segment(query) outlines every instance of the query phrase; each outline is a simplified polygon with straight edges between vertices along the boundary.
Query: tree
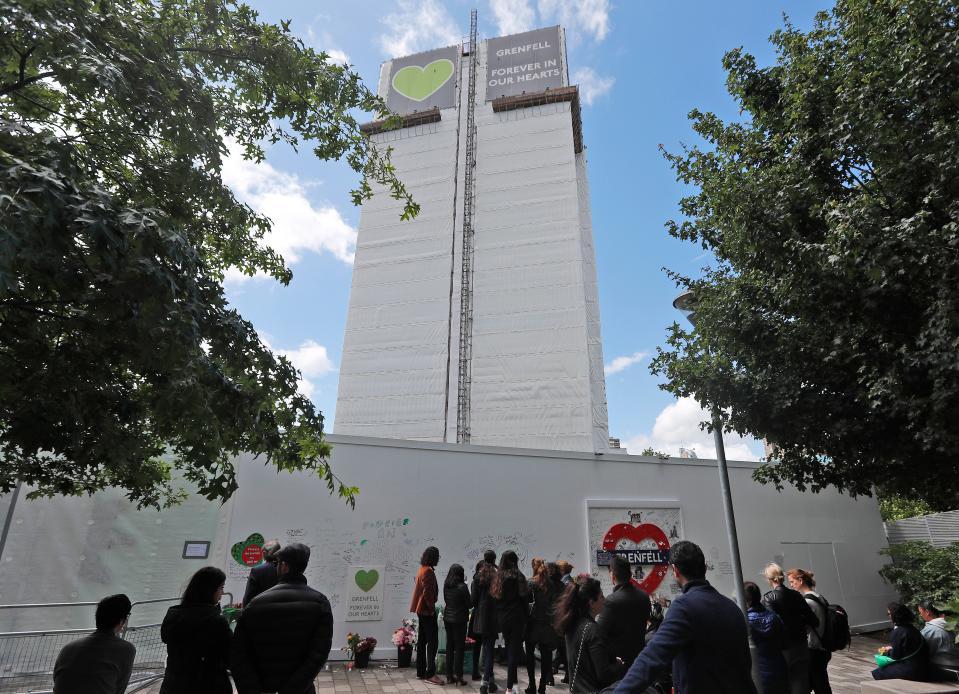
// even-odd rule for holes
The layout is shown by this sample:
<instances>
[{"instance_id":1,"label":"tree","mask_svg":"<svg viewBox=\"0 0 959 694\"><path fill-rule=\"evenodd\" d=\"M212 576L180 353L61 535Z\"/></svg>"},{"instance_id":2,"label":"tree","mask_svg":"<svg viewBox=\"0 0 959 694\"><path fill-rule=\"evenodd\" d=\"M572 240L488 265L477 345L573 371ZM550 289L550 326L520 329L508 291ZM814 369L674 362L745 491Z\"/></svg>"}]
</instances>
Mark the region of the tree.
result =
<instances>
[{"instance_id":1,"label":"tree","mask_svg":"<svg viewBox=\"0 0 959 694\"><path fill-rule=\"evenodd\" d=\"M818 491L829 484L854 495L870 493L875 486L885 493L926 500L937 507L955 505L959 492L956 453L959 448L959 291L959 119L955 118L959 87L959 32L955 0L840 0L831 13L820 13L808 34L787 25L771 37L779 56L774 66L761 67L742 49L725 54L729 89L746 117L730 124L710 113L692 111L693 128L708 144L666 155L681 181L695 188L679 205L684 218L666 225L670 234L708 249L716 261L697 278L670 273L679 285L693 290L698 300L696 329L689 331L675 324L650 369L669 378L665 390L723 409L726 428L776 443L778 457L757 470L758 480Z\"/></svg>"},{"instance_id":2,"label":"tree","mask_svg":"<svg viewBox=\"0 0 959 694\"><path fill-rule=\"evenodd\" d=\"M172 474L175 470L210 500L226 500L237 487L231 458L242 451L262 456L280 470L313 470L352 505L357 491L339 480L329 466L322 416L296 389L297 373L287 359L274 355L224 297L222 282L226 268L265 273L286 284L292 274L278 255L262 243L271 222L236 200L219 175L228 137L252 160L263 159L263 142L308 146L319 159L345 159L361 178L353 202L367 200L377 185L405 203L405 218L418 210L383 153L361 134L355 115L359 110L389 118L385 105L348 68L335 65L291 35L288 24L265 24L246 6L221 0L0 0L0 272L0 490L9 491L18 480L36 487L33 495L84 494L115 485L141 506L163 507L183 497Z\"/></svg>"}]
</instances>

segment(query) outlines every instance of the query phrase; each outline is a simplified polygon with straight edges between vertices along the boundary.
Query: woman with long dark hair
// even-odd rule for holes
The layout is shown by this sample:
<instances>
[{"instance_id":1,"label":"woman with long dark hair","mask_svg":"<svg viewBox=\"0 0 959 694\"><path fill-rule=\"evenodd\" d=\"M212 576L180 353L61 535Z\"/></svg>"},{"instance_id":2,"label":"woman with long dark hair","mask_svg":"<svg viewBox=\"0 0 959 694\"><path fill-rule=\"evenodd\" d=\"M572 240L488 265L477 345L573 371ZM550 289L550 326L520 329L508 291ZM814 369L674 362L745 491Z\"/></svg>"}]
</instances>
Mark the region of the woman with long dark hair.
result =
<instances>
[{"instance_id":1,"label":"woman with long dark hair","mask_svg":"<svg viewBox=\"0 0 959 694\"><path fill-rule=\"evenodd\" d=\"M417 615L418 623L417 646L417 677L433 684L445 684L436 674L436 656L438 645L438 626L435 608L438 597L438 586L434 570L439 561L440 556L437 548L431 545L423 552L420 563L420 568L415 579L414 590L409 610Z\"/></svg>"},{"instance_id":2,"label":"woman with long dark hair","mask_svg":"<svg viewBox=\"0 0 959 694\"><path fill-rule=\"evenodd\" d=\"M545 694L546 686L552 682L552 658L557 639L553 626L554 608L558 594L550 578L546 562L538 557L532 560L533 573L530 583L530 592L533 606L531 610L525 639L527 673L529 678L529 686L525 689L526 694L537 694L535 674L535 648L540 650L540 677L538 693Z\"/></svg>"},{"instance_id":3,"label":"woman with long dark hair","mask_svg":"<svg viewBox=\"0 0 959 694\"><path fill-rule=\"evenodd\" d=\"M161 626L161 639L167 646L168 657L160 694L231 694L233 690L227 670L232 634L226 619L221 613L219 603L223 593L226 575L220 569L210 566L199 569L191 578L179 604L169 608Z\"/></svg>"},{"instance_id":4,"label":"woman with long dark hair","mask_svg":"<svg viewBox=\"0 0 959 694\"><path fill-rule=\"evenodd\" d=\"M892 659L892 663L872 670L872 677L877 680L898 679L917 681L924 681L927 673L928 659L928 647L920 631L915 625L912 611L905 605L893 601L887 608L887 612L894 625L890 641L892 646L880 648L880 653Z\"/></svg>"},{"instance_id":5,"label":"woman with long dark hair","mask_svg":"<svg viewBox=\"0 0 959 694\"><path fill-rule=\"evenodd\" d=\"M506 693L512 694L514 685L518 683L517 669L523 658L523 640L528 616L529 588L526 578L518 569L518 557L514 551L508 550L502 554L499 567L490 589L490 594L495 601L500 630L505 642L507 654L507 676Z\"/></svg>"},{"instance_id":6,"label":"woman with long dark hair","mask_svg":"<svg viewBox=\"0 0 959 694\"><path fill-rule=\"evenodd\" d=\"M565 639L571 694L585 694L602 690L622 678L626 667L621 660L612 656L611 652L595 622L595 618L603 608L604 598L600 581L586 575L579 575L568 585L556 608L555 629Z\"/></svg>"},{"instance_id":7,"label":"woman with long dark hair","mask_svg":"<svg viewBox=\"0 0 959 694\"><path fill-rule=\"evenodd\" d=\"M497 690L493 678L493 660L495 644L498 632L498 625L495 601L489 594L489 590L496 575L496 567L484 559L477 563L471 586L471 602L473 609L472 621L474 637L480 640L482 660L482 680L480 690L480 694L488 694Z\"/></svg>"},{"instance_id":8,"label":"woman with long dark hair","mask_svg":"<svg viewBox=\"0 0 959 694\"><path fill-rule=\"evenodd\" d=\"M450 568L444 584L444 605L443 616L447 639L446 662L446 684L466 685L463 675L463 671L466 631L471 602L469 590L466 585L463 566L454 563Z\"/></svg>"}]
</instances>

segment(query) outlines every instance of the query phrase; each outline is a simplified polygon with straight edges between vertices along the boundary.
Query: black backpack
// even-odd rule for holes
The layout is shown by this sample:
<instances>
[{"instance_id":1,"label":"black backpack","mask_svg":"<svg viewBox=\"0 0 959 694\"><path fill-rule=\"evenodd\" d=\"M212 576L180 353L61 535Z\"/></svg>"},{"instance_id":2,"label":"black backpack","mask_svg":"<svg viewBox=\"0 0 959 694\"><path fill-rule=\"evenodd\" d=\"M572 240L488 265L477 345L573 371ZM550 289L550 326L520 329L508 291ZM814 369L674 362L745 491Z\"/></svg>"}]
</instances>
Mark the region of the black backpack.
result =
<instances>
[{"instance_id":1,"label":"black backpack","mask_svg":"<svg viewBox=\"0 0 959 694\"><path fill-rule=\"evenodd\" d=\"M817 630L823 647L831 653L849 647L851 640L851 635L847 611L837 604L830 604L823 596L809 596L824 608L825 618L825 624L820 625L821 631Z\"/></svg>"}]
</instances>

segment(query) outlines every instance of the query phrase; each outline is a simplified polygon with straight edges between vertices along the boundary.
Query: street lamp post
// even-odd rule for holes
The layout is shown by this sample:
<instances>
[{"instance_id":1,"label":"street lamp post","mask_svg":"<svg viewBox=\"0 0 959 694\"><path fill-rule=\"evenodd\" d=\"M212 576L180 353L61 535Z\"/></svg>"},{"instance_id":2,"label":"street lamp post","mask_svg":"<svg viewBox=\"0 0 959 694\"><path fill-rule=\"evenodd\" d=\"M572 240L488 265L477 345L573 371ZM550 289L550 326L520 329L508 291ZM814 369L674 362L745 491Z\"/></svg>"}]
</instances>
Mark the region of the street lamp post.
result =
<instances>
[{"instance_id":1,"label":"street lamp post","mask_svg":"<svg viewBox=\"0 0 959 694\"><path fill-rule=\"evenodd\" d=\"M729 482L728 470L722 434L722 420L719 408L713 405L711 415L726 526L737 599L747 621L747 632L751 661L751 677L758 694L763 694L762 682L758 668L758 655L757 648L748 629L747 603L745 598L744 583L737 530ZM687 290L674 299L673 306L685 315L695 328L696 297L692 290Z\"/></svg>"}]
</instances>

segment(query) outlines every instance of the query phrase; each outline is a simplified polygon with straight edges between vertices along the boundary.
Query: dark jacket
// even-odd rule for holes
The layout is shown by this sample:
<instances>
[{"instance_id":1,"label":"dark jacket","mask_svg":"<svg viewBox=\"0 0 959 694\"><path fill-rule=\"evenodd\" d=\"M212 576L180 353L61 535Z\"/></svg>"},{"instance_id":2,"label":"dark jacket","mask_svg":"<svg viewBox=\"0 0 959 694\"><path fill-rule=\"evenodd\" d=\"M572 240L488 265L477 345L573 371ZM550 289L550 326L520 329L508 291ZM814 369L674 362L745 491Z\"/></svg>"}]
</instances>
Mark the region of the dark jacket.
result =
<instances>
[{"instance_id":1,"label":"dark jacket","mask_svg":"<svg viewBox=\"0 0 959 694\"><path fill-rule=\"evenodd\" d=\"M159 694L232 694L232 688L227 671L232 633L218 605L193 603L170 606L163 620L160 632L161 639L167 646L167 663Z\"/></svg>"},{"instance_id":2,"label":"dark jacket","mask_svg":"<svg viewBox=\"0 0 959 694\"><path fill-rule=\"evenodd\" d=\"M607 597L602 611L597 618L597 622L614 656L620 657L628 668L644 647L647 623L651 610L651 603L648 594L630 582L614 587L613 592Z\"/></svg>"},{"instance_id":3,"label":"dark jacket","mask_svg":"<svg viewBox=\"0 0 959 694\"><path fill-rule=\"evenodd\" d=\"M749 608L748 613L749 630L755 644L759 672L763 688L763 694L787 694L787 664L782 652L785 648L786 643L784 626L777 614L761 606Z\"/></svg>"},{"instance_id":4,"label":"dark jacket","mask_svg":"<svg viewBox=\"0 0 959 694\"><path fill-rule=\"evenodd\" d=\"M504 633L509 629L524 626L528 618L529 603L531 599L528 584L524 575L518 571L513 575L506 575L502 582L501 595L495 599L499 630Z\"/></svg>"},{"instance_id":5,"label":"dark jacket","mask_svg":"<svg viewBox=\"0 0 959 694\"><path fill-rule=\"evenodd\" d=\"M764 606L776 613L782 621L785 628L787 647L799 643L807 641L807 626L814 628L819 627L819 620L807 603L801 593L779 584L775 589L767 592L763 597Z\"/></svg>"},{"instance_id":6,"label":"dark jacket","mask_svg":"<svg viewBox=\"0 0 959 694\"><path fill-rule=\"evenodd\" d=\"M896 625L893 630L890 641L892 649L887 655L897 661L886 666L873 671L873 677L878 680L893 679L901 679L915 681L923 681L926 677L928 666L928 647L919 630L914 625Z\"/></svg>"},{"instance_id":7,"label":"dark jacket","mask_svg":"<svg viewBox=\"0 0 959 694\"><path fill-rule=\"evenodd\" d=\"M584 616L565 637L565 644L571 682L570 688L571 694L593 694L612 684L622 677L626 667L616 660L595 621Z\"/></svg>"},{"instance_id":8,"label":"dark jacket","mask_svg":"<svg viewBox=\"0 0 959 694\"><path fill-rule=\"evenodd\" d=\"M329 601L323 594L308 587L304 576L287 576L282 578L275 587L258 596L243 610L236 626L231 653L231 669L239 694L270 692L282 694L299 694L313 691L313 680L326 662L332 645L333 618Z\"/></svg>"},{"instance_id":9,"label":"dark jacket","mask_svg":"<svg viewBox=\"0 0 959 694\"><path fill-rule=\"evenodd\" d=\"M473 578L470 591L473 610L472 619L472 633L479 636L495 637L499 632L496 613L496 603L489 594L489 584L482 581L479 573L475 573Z\"/></svg>"},{"instance_id":10,"label":"dark jacket","mask_svg":"<svg viewBox=\"0 0 959 694\"><path fill-rule=\"evenodd\" d=\"M272 562L267 562L252 568L248 576L245 590L242 601L242 605L245 606L257 596L276 585L278 580L276 563Z\"/></svg>"},{"instance_id":11,"label":"dark jacket","mask_svg":"<svg viewBox=\"0 0 959 694\"><path fill-rule=\"evenodd\" d=\"M96 630L93 634L75 640L65 645L58 654L54 668L54 683L53 690L55 694L124 694L130 678L136 650L132 644L120 638L111 630Z\"/></svg>"},{"instance_id":12,"label":"dark jacket","mask_svg":"<svg viewBox=\"0 0 959 694\"><path fill-rule=\"evenodd\" d=\"M746 621L740 609L733 601L718 593L705 579L690 581L683 586L683 593L673 601L662 623L651 640L637 658L616 690L616 694L639 694L654 681L655 673L672 665L673 683L676 694L756 694L751 677L751 666Z\"/></svg>"},{"instance_id":13,"label":"dark jacket","mask_svg":"<svg viewBox=\"0 0 959 694\"><path fill-rule=\"evenodd\" d=\"M466 624L468 620L471 603L470 593L465 583L460 583L452 587L444 586L444 606L442 615L444 622L452 624Z\"/></svg>"},{"instance_id":14,"label":"dark jacket","mask_svg":"<svg viewBox=\"0 0 959 694\"><path fill-rule=\"evenodd\" d=\"M536 644L541 644L550 648L555 647L559 637L553 627L555 604L559 596L556 591L554 584L547 582L544 588L539 587L534 581L529 583L530 595L533 606L528 619L526 640Z\"/></svg>"}]
</instances>

